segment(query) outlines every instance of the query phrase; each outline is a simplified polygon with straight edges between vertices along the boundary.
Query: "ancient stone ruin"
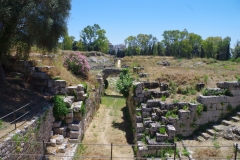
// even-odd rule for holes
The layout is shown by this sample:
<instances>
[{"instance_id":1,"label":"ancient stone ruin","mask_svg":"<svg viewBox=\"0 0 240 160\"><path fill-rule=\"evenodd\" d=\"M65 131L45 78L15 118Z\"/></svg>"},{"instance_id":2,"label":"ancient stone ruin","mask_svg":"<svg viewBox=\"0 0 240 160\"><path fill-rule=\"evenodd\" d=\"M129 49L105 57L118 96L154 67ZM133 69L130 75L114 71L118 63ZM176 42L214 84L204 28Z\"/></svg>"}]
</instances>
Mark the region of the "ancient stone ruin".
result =
<instances>
[{"instance_id":1,"label":"ancient stone ruin","mask_svg":"<svg viewBox=\"0 0 240 160\"><path fill-rule=\"evenodd\" d=\"M134 85L134 89L132 99L132 105L128 103L130 111L136 116L132 116L132 121L136 132L134 136L135 136L135 140L139 146L137 154L138 156L149 155L155 155L159 149L158 147L145 146L148 145L153 145L162 144L170 142L173 142L175 136L180 135L185 137L187 136L191 136L200 126L219 121L219 120L235 110L235 109L240 108L240 82L221 82L216 84L218 88L208 89L210 95L206 96L201 95L197 97L197 103L180 102L174 103L166 103L156 98L163 96L161 95L169 96L168 91L161 91L160 89L161 87L166 89L168 88L164 84L160 84L157 82L135 82ZM216 94L216 90L220 91L224 90L228 92L220 92L220 94L215 95L211 95L211 93ZM223 121L222 123L230 125L231 121ZM229 93L224 95L223 93ZM199 139L202 137L196 137ZM131 97L128 100L130 101Z\"/></svg>"}]
</instances>

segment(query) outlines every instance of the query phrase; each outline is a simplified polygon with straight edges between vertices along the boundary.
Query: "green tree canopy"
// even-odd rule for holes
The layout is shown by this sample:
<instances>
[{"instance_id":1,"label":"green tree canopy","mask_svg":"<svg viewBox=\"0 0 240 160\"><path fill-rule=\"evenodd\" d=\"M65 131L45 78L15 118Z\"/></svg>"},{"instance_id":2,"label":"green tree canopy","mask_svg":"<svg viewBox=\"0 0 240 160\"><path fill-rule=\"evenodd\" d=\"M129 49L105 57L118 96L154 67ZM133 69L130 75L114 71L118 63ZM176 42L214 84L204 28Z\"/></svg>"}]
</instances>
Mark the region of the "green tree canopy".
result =
<instances>
[{"instance_id":1,"label":"green tree canopy","mask_svg":"<svg viewBox=\"0 0 240 160\"><path fill-rule=\"evenodd\" d=\"M88 51L92 51L92 50L104 52L108 52L108 46L109 42L107 37L105 36L106 32L103 28L102 30L101 27L97 24L95 24L92 26L89 25L82 30L80 36L80 40L84 45L85 46L84 48Z\"/></svg>"},{"instance_id":2,"label":"green tree canopy","mask_svg":"<svg viewBox=\"0 0 240 160\"><path fill-rule=\"evenodd\" d=\"M34 44L39 47L50 51L56 47L58 42L59 38L65 34L66 30L66 25L67 19L69 15L69 11L71 8L71 0L49 0L45 1L27 0L0 0L0 54L1 58L10 51L12 46L24 47L23 52L27 53L30 51L30 47Z\"/></svg>"}]
</instances>

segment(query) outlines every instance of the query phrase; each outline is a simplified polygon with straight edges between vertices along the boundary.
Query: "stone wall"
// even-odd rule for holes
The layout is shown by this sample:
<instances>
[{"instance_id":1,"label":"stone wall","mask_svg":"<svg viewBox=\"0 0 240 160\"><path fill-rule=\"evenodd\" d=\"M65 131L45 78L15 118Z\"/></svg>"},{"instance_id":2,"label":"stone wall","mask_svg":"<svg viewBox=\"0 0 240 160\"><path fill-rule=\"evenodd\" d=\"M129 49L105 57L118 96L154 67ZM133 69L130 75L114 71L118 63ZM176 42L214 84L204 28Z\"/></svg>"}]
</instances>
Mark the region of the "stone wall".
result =
<instances>
[{"instance_id":1,"label":"stone wall","mask_svg":"<svg viewBox=\"0 0 240 160\"><path fill-rule=\"evenodd\" d=\"M50 139L51 135L52 125L53 120L52 110L52 106L49 106L51 105L47 103L45 104L44 104L42 112L35 116L32 120L27 122L26 125L21 128L18 129L11 134L0 143L0 158L3 160L15 159L18 160L28 160L39 159L43 154L45 150L44 148L43 150L43 143L41 143L43 140L46 142ZM20 154L37 154L36 156L32 156L22 155ZM14 156L9 154L15 154ZM40 143L36 143L36 142L40 142ZM14 141L16 142L11 142Z\"/></svg>"},{"instance_id":2,"label":"stone wall","mask_svg":"<svg viewBox=\"0 0 240 160\"><path fill-rule=\"evenodd\" d=\"M199 127L208 123L216 122L231 112L238 107L240 107L240 82L226 82L216 83L219 88L209 89L210 90L227 90L229 95L210 96L205 96L201 95L197 97L198 103L194 104L185 102L171 103L167 103L155 98L157 97L161 97L162 95L169 96L169 93L166 91L161 91L162 84L158 84L158 82L147 82L139 83L134 83L135 93L129 96L134 99L133 105L127 104L130 106L131 110L135 110L136 113L132 112L135 117L132 121L136 132L135 135L135 139L140 147L138 149L138 156L155 153L156 149L157 148L144 146L145 144L152 145L162 144L166 142L173 142L174 138L177 134L184 136L188 136L192 135L194 131L198 129Z\"/></svg>"}]
</instances>

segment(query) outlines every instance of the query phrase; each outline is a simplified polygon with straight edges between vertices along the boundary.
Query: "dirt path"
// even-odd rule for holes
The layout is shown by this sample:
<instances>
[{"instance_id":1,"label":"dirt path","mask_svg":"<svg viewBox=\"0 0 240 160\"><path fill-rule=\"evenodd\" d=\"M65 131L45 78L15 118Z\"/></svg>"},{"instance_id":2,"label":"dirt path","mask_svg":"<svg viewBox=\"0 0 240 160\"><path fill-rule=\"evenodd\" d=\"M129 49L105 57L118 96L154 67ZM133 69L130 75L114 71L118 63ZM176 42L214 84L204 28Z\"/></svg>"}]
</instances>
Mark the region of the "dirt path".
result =
<instances>
[{"instance_id":1,"label":"dirt path","mask_svg":"<svg viewBox=\"0 0 240 160\"><path fill-rule=\"evenodd\" d=\"M102 102L100 108L93 119L89 127L86 132L82 143L84 144L83 149L84 147L84 156L93 156L97 157L101 156L103 158L98 158L99 160L104 159L102 156L106 157L104 158L110 157L111 153L111 143L113 143L113 153L113 157L122 157L120 158L114 158L114 160L120 159L124 159L123 157L133 158L134 154L132 148L129 144L132 144L131 125L127 120L125 114L126 113L125 100L124 98L114 97L103 97ZM127 146L114 146L118 144L124 144ZM102 145L87 145L89 144L104 144ZM96 158L88 158L91 159L96 159Z\"/></svg>"}]
</instances>

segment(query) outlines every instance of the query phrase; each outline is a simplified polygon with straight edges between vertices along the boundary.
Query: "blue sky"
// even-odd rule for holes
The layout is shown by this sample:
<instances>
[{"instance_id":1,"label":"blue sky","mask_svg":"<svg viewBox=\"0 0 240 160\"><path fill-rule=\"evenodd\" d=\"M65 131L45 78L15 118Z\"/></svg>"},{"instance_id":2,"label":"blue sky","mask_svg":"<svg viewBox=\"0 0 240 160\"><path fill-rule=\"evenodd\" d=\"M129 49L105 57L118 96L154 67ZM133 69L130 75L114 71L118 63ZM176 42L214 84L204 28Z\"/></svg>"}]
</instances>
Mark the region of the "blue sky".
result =
<instances>
[{"instance_id":1,"label":"blue sky","mask_svg":"<svg viewBox=\"0 0 240 160\"><path fill-rule=\"evenodd\" d=\"M72 8L68 22L68 32L70 36L74 36L75 40L79 40L81 30L88 25L99 24L101 28L106 30L106 35L111 43L116 44L124 43L124 39L131 35L136 36L141 33L144 34L151 34L156 37L157 37L160 42L162 39L162 33L166 30L179 30L181 31L186 28L189 33L193 33L201 35L203 39L204 39L210 36L219 36L223 38L227 36L231 37L231 48L235 44L237 40L240 40L240 0L72 0Z\"/></svg>"}]
</instances>

